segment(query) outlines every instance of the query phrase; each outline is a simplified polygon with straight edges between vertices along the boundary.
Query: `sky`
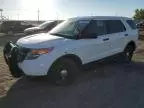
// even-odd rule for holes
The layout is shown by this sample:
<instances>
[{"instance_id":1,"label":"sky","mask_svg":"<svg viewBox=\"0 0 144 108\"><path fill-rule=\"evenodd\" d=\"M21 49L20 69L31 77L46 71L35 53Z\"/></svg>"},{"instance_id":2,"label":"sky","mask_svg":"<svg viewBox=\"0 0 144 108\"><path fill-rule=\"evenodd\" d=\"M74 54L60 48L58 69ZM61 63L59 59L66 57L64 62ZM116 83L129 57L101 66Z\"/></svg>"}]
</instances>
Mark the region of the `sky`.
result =
<instances>
[{"instance_id":1,"label":"sky","mask_svg":"<svg viewBox=\"0 0 144 108\"><path fill-rule=\"evenodd\" d=\"M3 14L4 16L9 18L10 19L30 20L37 20L38 18L38 9L40 10L39 12L40 20L46 20L61 19L65 19L70 17L81 16L91 16L89 15L98 16L125 16L132 17L136 8L144 8L144 0L0 0L0 9L3 9Z\"/></svg>"}]
</instances>

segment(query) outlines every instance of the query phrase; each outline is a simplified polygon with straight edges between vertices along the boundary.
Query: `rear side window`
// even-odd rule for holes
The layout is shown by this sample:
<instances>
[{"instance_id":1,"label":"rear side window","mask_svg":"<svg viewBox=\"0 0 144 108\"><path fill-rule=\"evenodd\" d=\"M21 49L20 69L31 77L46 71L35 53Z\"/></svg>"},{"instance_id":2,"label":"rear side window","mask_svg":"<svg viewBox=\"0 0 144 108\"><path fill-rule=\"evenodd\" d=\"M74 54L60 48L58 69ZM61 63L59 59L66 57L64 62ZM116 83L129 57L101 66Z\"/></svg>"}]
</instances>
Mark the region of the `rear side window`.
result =
<instances>
[{"instance_id":1,"label":"rear side window","mask_svg":"<svg viewBox=\"0 0 144 108\"><path fill-rule=\"evenodd\" d=\"M128 20L126 21L131 28L132 29L137 29L136 24L135 25L134 21L130 20Z\"/></svg>"},{"instance_id":2,"label":"rear side window","mask_svg":"<svg viewBox=\"0 0 144 108\"><path fill-rule=\"evenodd\" d=\"M123 23L119 20L106 20L107 30L108 35L109 34L113 33L117 33L126 31L126 29Z\"/></svg>"}]
</instances>

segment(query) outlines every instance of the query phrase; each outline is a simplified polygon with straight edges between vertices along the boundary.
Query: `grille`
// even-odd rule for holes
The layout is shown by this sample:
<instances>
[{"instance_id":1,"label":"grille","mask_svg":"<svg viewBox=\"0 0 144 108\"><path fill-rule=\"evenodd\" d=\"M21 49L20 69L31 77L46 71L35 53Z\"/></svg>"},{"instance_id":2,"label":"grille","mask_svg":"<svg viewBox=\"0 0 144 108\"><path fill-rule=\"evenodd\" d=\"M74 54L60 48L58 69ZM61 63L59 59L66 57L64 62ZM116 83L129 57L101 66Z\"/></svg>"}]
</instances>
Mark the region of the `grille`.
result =
<instances>
[{"instance_id":1,"label":"grille","mask_svg":"<svg viewBox=\"0 0 144 108\"><path fill-rule=\"evenodd\" d=\"M12 63L14 59L15 62L22 62L25 58L27 54L30 50L31 49L27 48L21 47L15 44L16 43L8 42L5 46L3 52L4 52L4 57L7 63L6 56L5 55L6 55L10 58L12 58Z\"/></svg>"},{"instance_id":2,"label":"grille","mask_svg":"<svg viewBox=\"0 0 144 108\"><path fill-rule=\"evenodd\" d=\"M17 56L17 60L18 62L22 62L25 58L27 54L30 50L31 49L20 47L18 49Z\"/></svg>"}]
</instances>

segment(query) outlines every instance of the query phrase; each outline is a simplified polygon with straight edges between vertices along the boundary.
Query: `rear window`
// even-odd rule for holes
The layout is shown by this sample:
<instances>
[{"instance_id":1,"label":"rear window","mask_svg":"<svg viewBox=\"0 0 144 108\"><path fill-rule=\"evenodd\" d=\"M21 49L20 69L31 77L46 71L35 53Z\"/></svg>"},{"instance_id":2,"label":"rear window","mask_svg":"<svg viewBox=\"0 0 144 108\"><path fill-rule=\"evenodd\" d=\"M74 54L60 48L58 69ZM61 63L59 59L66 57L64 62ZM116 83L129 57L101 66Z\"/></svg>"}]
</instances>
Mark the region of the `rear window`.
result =
<instances>
[{"instance_id":1,"label":"rear window","mask_svg":"<svg viewBox=\"0 0 144 108\"><path fill-rule=\"evenodd\" d=\"M135 25L134 21L130 20L128 20L126 21L131 28L132 29L137 29L136 24Z\"/></svg>"}]
</instances>

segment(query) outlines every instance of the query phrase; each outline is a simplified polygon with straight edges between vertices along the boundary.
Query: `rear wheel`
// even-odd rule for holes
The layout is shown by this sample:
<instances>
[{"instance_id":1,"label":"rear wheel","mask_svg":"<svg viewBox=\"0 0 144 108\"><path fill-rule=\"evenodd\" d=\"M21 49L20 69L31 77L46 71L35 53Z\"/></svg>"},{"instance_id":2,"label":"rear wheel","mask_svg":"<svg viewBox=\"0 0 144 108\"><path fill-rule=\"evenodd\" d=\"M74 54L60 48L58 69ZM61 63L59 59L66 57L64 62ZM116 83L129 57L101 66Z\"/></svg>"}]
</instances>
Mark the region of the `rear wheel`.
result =
<instances>
[{"instance_id":1,"label":"rear wheel","mask_svg":"<svg viewBox=\"0 0 144 108\"><path fill-rule=\"evenodd\" d=\"M133 56L134 48L132 45L128 45L125 49L123 53L124 60L128 63L131 62Z\"/></svg>"},{"instance_id":2,"label":"rear wheel","mask_svg":"<svg viewBox=\"0 0 144 108\"><path fill-rule=\"evenodd\" d=\"M76 78L76 74L78 73L78 69L76 63L72 60L65 58L63 59L62 59L55 63L50 70L49 76L50 80L51 81L56 84L59 85L68 85L72 83Z\"/></svg>"}]
</instances>

